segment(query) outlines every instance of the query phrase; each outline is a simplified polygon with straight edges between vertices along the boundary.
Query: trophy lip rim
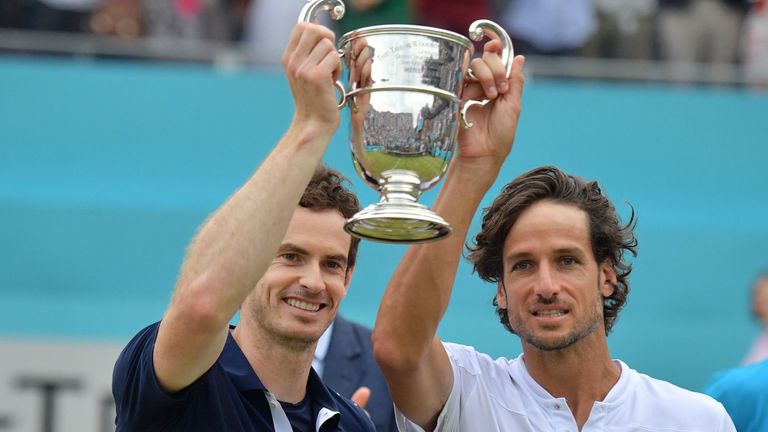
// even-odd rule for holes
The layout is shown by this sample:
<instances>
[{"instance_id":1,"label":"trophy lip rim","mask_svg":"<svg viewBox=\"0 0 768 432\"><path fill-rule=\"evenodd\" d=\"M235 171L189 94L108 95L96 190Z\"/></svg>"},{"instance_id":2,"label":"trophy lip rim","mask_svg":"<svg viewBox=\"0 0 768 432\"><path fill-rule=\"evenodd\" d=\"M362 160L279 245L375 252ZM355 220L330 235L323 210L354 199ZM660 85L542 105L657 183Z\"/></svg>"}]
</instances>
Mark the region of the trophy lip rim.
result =
<instances>
[{"instance_id":1,"label":"trophy lip rim","mask_svg":"<svg viewBox=\"0 0 768 432\"><path fill-rule=\"evenodd\" d=\"M445 38L461 44L468 48L474 48L474 46L469 38L454 31L427 26L410 24L386 24L382 25L369 26L350 31L344 34L339 40L339 47L350 41L361 37L379 34L400 34L398 33L430 36L436 36Z\"/></svg>"}]
</instances>

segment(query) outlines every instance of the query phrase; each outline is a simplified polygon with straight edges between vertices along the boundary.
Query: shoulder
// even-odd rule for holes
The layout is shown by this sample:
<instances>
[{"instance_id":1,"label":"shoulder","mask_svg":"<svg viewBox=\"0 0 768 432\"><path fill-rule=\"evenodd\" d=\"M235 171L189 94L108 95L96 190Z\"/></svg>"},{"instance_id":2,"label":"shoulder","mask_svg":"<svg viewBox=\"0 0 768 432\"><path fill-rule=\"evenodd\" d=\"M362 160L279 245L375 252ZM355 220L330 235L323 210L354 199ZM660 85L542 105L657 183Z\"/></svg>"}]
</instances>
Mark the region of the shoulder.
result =
<instances>
[{"instance_id":1,"label":"shoulder","mask_svg":"<svg viewBox=\"0 0 768 432\"><path fill-rule=\"evenodd\" d=\"M706 393L718 399L722 396L729 396L748 397L765 393L765 389L768 388L768 360L754 364L730 369L719 373L712 377L705 390Z\"/></svg>"},{"instance_id":2,"label":"shoulder","mask_svg":"<svg viewBox=\"0 0 768 432\"><path fill-rule=\"evenodd\" d=\"M768 376L768 360L759 363L732 369L720 373L714 376L704 391L715 398L723 404L739 431L763 431L768 430Z\"/></svg>"},{"instance_id":3,"label":"shoulder","mask_svg":"<svg viewBox=\"0 0 768 432\"><path fill-rule=\"evenodd\" d=\"M516 359L510 360L506 358L502 357L494 359L487 354L477 351L474 347L465 345L445 342L443 344L450 359L452 364L462 368L473 374L477 374L493 372L503 372L506 374L512 364L516 362Z\"/></svg>"},{"instance_id":4,"label":"shoulder","mask_svg":"<svg viewBox=\"0 0 768 432\"><path fill-rule=\"evenodd\" d=\"M487 354L477 351L474 347L450 343L444 343L453 371L455 386L460 387L462 392L470 392L480 389L486 393L496 395L504 399L517 399L520 389L516 381L515 372L517 363L521 361L519 358L510 360L503 357L493 359ZM511 382L513 386L509 387Z\"/></svg>"},{"instance_id":5,"label":"shoulder","mask_svg":"<svg viewBox=\"0 0 768 432\"><path fill-rule=\"evenodd\" d=\"M154 346L157 335L157 330L159 326L159 321L144 328L135 335L127 344L120 354L115 365L115 377L126 368L134 364L143 356L150 355Z\"/></svg>"},{"instance_id":6,"label":"shoulder","mask_svg":"<svg viewBox=\"0 0 768 432\"><path fill-rule=\"evenodd\" d=\"M623 364L630 376L628 392L627 404L633 411L637 418L645 417L655 422L662 422L664 427L684 426L689 427L700 427L704 430L712 430L714 425L728 425L730 421L723 405L708 395L688 390L677 386L669 382L654 378L631 369Z\"/></svg>"}]
</instances>

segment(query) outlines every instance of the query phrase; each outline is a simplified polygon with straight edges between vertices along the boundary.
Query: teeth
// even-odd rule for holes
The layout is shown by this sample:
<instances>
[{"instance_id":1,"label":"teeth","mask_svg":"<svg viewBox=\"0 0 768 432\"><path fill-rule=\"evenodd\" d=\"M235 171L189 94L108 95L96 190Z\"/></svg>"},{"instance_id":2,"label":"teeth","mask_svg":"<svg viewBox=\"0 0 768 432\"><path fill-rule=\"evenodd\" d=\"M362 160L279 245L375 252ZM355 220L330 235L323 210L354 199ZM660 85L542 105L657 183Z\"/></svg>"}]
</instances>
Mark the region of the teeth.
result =
<instances>
[{"instance_id":1,"label":"teeth","mask_svg":"<svg viewBox=\"0 0 768 432\"><path fill-rule=\"evenodd\" d=\"M297 308L308 311L314 312L320 309L320 304L316 304L304 302L294 299L288 299L286 302L290 305Z\"/></svg>"},{"instance_id":2,"label":"teeth","mask_svg":"<svg viewBox=\"0 0 768 432\"><path fill-rule=\"evenodd\" d=\"M556 317L564 315L564 312L561 310L547 310L545 311L539 311L535 313L536 316L549 317Z\"/></svg>"}]
</instances>

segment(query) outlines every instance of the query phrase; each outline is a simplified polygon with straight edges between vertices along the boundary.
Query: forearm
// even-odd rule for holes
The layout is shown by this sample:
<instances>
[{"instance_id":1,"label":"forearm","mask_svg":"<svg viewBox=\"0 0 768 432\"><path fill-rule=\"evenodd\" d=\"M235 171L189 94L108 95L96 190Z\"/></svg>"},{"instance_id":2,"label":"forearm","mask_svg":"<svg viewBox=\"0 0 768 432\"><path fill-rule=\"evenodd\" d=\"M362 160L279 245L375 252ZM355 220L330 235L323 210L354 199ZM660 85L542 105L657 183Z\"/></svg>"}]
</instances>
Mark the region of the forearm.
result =
<instances>
[{"instance_id":1,"label":"forearm","mask_svg":"<svg viewBox=\"0 0 768 432\"><path fill-rule=\"evenodd\" d=\"M486 191L496 177L497 169L468 169L457 164L451 166L433 209L448 221L454 230L448 238L435 242L410 247L389 282L378 313L374 338L381 346L391 343L397 346L396 352L406 361L419 361L429 347L449 303L456 272L470 223Z\"/></svg>"},{"instance_id":2,"label":"forearm","mask_svg":"<svg viewBox=\"0 0 768 432\"><path fill-rule=\"evenodd\" d=\"M391 279L380 307L373 338L375 355L387 379L392 396L399 409L410 419L427 430L434 428L439 413L446 401L453 385L451 367L446 351L435 334L439 323L448 305L465 238L474 213L492 180L473 175L462 167L452 166L434 207L435 211L446 219L453 227L453 233L447 238L434 243L414 246L409 249Z\"/></svg>"},{"instance_id":3,"label":"forearm","mask_svg":"<svg viewBox=\"0 0 768 432\"><path fill-rule=\"evenodd\" d=\"M188 250L171 303L161 323L154 354L156 372L161 385L169 391L182 389L195 380L210 367L221 352L227 337L229 321L267 269L275 255L302 194L327 145L330 136L293 126L248 181L221 206L202 227Z\"/></svg>"},{"instance_id":4,"label":"forearm","mask_svg":"<svg viewBox=\"0 0 768 432\"><path fill-rule=\"evenodd\" d=\"M330 139L330 134L323 135L301 125L294 125L289 130L248 181L227 200L204 224L190 246L177 283L175 299L190 291L209 299L227 322L266 270L273 258L301 196Z\"/></svg>"}]
</instances>

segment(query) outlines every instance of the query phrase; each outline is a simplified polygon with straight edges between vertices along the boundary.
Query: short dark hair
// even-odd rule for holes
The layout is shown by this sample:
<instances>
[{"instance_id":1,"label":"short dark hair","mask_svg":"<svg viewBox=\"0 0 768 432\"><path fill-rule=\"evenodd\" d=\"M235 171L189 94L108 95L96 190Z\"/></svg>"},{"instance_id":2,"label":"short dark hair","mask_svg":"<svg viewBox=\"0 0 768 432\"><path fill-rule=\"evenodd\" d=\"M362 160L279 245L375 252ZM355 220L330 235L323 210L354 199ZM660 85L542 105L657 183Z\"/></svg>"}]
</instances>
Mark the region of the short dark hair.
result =
<instances>
[{"instance_id":1,"label":"short dark hair","mask_svg":"<svg viewBox=\"0 0 768 432\"><path fill-rule=\"evenodd\" d=\"M474 246L468 245L468 257L480 277L485 281L498 283L503 281L503 248L507 235L523 211L536 202L543 200L572 205L586 212L589 220L589 229L592 252L598 264L609 260L618 278L612 296L603 299L603 312L606 335L610 331L629 294L629 276L633 266L623 260L626 251L637 257L637 240L634 234L636 222L634 207L626 225L622 225L613 205L595 181L588 181L568 174L553 166L544 166L524 173L505 186L490 206L484 210L481 230L474 239ZM495 296L493 302L501 322L509 331L514 332L509 323L507 310L499 307Z\"/></svg>"},{"instance_id":2,"label":"short dark hair","mask_svg":"<svg viewBox=\"0 0 768 432\"><path fill-rule=\"evenodd\" d=\"M339 172L321 164L315 171L300 200L299 205L310 210L336 210L348 219L358 212L361 208L358 198L352 191L345 187L344 183L349 183L348 179ZM347 269L352 268L355 264L360 239L352 236L347 261Z\"/></svg>"}]
</instances>

